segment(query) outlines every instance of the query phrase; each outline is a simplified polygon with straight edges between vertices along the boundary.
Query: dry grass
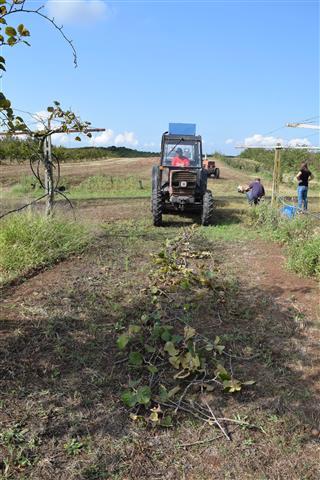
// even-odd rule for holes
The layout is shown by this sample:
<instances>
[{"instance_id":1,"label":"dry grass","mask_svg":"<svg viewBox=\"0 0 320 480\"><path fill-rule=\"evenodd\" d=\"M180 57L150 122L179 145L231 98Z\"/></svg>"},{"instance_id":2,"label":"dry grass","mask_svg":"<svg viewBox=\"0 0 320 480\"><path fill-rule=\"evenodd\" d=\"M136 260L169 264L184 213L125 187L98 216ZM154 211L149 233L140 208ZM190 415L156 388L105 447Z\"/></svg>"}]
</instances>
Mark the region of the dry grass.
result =
<instances>
[{"instance_id":1,"label":"dry grass","mask_svg":"<svg viewBox=\"0 0 320 480\"><path fill-rule=\"evenodd\" d=\"M308 333L315 327L310 319L299 317L296 308L278 303L271 288L261 287L236 270L230 275L230 261L233 253L246 244L250 250L250 239L229 238L227 245L223 240L206 246L214 252L214 259L207 262L205 268L216 272L229 286L229 295L218 319L214 303L210 301L195 303L189 313L189 321L210 338L219 335L232 356L230 365L236 376L256 379L256 385L234 396L213 392L206 399L214 410L229 418L245 419L258 427L231 428L232 442L218 437L219 430L181 414L177 415L172 428L158 430L130 420L128 412L119 399L119 395L126 381L125 369L115 343L116 337L123 329L150 308L151 300L143 289L149 285L148 275L152 267L149 253L158 251L165 238L174 238L180 223L169 223L167 228L154 229L144 220L129 222L123 220L106 227L104 236L76 261L67 261L14 290L4 292L3 324L5 329L1 350L1 424L0 469L3 478L80 480L107 479L186 479L190 480L239 479L267 479L314 480L318 478L318 441L312 430L319 427L319 409L314 382L318 365L317 355Z\"/></svg>"}]
</instances>

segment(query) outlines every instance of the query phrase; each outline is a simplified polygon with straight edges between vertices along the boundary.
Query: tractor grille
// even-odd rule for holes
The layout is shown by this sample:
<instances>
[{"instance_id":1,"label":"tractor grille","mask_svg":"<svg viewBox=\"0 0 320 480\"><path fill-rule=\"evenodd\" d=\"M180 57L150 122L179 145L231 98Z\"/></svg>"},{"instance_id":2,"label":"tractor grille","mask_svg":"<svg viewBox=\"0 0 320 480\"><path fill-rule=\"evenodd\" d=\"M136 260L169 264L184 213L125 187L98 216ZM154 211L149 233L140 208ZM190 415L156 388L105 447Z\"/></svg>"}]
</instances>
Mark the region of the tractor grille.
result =
<instances>
[{"instance_id":1,"label":"tractor grille","mask_svg":"<svg viewBox=\"0 0 320 480\"><path fill-rule=\"evenodd\" d=\"M189 171L173 171L171 175L171 184L172 194L175 195L185 196L194 195L195 190L196 188L197 174Z\"/></svg>"}]
</instances>

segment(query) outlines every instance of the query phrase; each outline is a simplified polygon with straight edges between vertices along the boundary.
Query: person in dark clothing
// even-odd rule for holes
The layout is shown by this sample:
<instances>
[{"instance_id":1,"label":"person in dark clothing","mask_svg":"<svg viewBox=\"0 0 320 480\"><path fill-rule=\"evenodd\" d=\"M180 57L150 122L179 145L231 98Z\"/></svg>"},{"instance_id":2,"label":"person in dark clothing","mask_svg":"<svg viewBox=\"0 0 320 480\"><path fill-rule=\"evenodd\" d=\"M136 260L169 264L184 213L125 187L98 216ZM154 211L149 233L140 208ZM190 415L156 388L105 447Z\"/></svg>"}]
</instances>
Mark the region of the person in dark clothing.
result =
<instances>
[{"instance_id":1,"label":"person in dark clothing","mask_svg":"<svg viewBox=\"0 0 320 480\"><path fill-rule=\"evenodd\" d=\"M298 181L298 187L297 191L298 195L298 208L301 209L307 210L308 205L308 201L307 197L308 193L308 186L309 180L312 180L313 176L309 169L308 170L308 166L307 162L305 162L301 164L301 166L300 171L296 177Z\"/></svg>"},{"instance_id":2,"label":"person in dark clothing","mask_svg":"<svg viewBox=\"0 0 320 480\"><path fill-rule=\"evenodd\" d=\"M255 204L256 206L264 195L265 197L265 190L261 182L260 178L256 178L253 182L251 182L246 190L247 197L250 204Z\"/></svg>"}]
</instances>

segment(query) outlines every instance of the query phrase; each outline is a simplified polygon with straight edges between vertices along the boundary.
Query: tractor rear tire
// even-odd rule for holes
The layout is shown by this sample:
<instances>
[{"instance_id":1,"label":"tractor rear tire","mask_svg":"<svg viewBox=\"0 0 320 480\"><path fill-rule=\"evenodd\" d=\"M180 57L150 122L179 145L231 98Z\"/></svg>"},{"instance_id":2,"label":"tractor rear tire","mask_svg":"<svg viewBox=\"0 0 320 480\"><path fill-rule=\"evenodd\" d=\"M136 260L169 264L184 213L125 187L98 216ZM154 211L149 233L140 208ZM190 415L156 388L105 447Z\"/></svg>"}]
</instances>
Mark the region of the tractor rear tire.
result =
<instances>
[{"instance_id":1,"label":"tractor rear tire","mask_svg":"<svg viewBox=\"0 0 320 480\"><path fill-rule=\"evenodd\" d=\"M153 225L156 226L161 226L162 224L163 204L162 195L160 189L155 189L152 193L152 205Z\"/></svg>"},{"instance_id":2,"label":"tractor rear tire","mask_svg":"<svg viewBox=\"0 0 320 480\"><path fill-rule=\"evenodd\" d=\"M153 218L153 226L161 226L162 222L163 206L163 201L161 189L160 184L160 171L158 166L154 166L152 170L152 190L151 207Z\"/></svg>"},{"instance_id":3,"label":"tractor rear tire","mask_svg":"<svg viewBox=\"0 0 320 480\"><path fill-rule=\"evenodd\" d=\"M201 223L203 226L207 226L211 224L212 224L214 213L214 202L213 197L211 191L207 190L203 196L203 201L202 212Z\"/></svg>"},{"instance_id":4,"label":"tractor rear tire","mask_svg":"<svg viewBox=\"0 0 320 480\"><path fill-rule=\"evenodd\" d=\"M215 177L217 180L220 176L220 170L221 169L217 168L215 170Z\"/></svg>"}]
</instances>

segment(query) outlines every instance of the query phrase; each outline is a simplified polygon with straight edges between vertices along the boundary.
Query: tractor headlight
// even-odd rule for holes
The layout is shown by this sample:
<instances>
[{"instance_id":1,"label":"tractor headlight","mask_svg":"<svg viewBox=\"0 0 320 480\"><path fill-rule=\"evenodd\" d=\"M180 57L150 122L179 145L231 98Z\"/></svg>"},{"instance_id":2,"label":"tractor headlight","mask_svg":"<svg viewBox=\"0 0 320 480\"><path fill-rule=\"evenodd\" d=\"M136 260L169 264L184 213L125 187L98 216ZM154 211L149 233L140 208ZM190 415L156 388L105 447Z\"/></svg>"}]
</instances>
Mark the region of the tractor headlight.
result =
<instances>
[{"instance_id":1,"label":"tractor headlight","mask_svg":"<svg viewBox=\"0 0 320 480\"><path fill-rule=\"evenodd\" d=\"M180 186L184 188L187 187L187 181L181 181L180 184Z\"/></svg>"}]
</instances>

